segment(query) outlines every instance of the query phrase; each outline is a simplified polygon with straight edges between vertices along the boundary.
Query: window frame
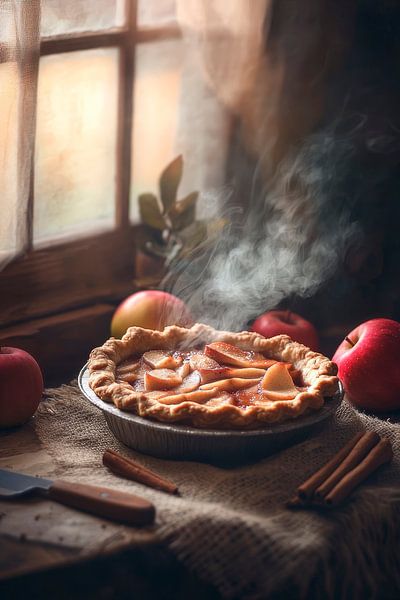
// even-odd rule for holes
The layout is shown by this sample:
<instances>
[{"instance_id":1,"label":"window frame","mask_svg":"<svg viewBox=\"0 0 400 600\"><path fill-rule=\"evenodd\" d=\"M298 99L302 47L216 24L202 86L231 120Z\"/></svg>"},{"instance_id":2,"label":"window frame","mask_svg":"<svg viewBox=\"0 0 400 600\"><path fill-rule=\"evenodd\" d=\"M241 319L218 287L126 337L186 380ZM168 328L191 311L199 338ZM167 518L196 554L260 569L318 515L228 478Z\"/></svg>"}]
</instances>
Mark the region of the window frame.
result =
<instances>
[{"instance_id":1,"label":"window frame","mask_svg":"<svg viewBox=\"0 0 400 600\"><path fill-rule=\"evenodd\" d=\"M137 0L125 0L125 23L120 27L107 30L63 34L49 37L42 37L40 41L40 57L75 51L109 47L118 48L119 54L117 135L116 142L116 176L115 221L113 230L59 242L55 241L33 248L34 155L32 159L30 175L30 189L26 225L26 242L24 252L13 259L0 273L0 341L2 328L13 327L31 320L92 304L96 302L116 302L139 287L135 279L135 239L140 226L131 223L129 213L131 177L132 126L135 70L135 49L139 43L149 43L163 39L177 39L182 37L178 25L168 24L155 27L137 27ZM39 24L40 2L33 2L31 18Z\"/></svg>"},{"instance_id":2,"label":"window frame","mask_svg":"<svg viewBox=\"0 0 400 600\"><path fill-rule=\"evenodd\" d=\"M128 295L143 287L156 287L159 283L159 276L150 273L146 281L135 280L135 244L143 226L130 223L129 206L130 202L133 105L135 70L135 50L138 44L167 39L179 39L183 36L177 24L137 28L137 0L125 0L125 23L121 27L89 33L73 33L40 38L40 57L46 55L108 47L119 48L118 104L116 150L116 175L115 220L114 228L101 233L92 233L86 237L80 236L70 240L56 240L33 248L34 160L34 151L31 164L28 206L25 224L25 245L23 251L12 259L0 273L0 346L16 346L31 353L41 365L47 384L57 384L76 375L77 371L86 361L91 348L101 344L109 335L111 318L117 304ZM29 19L23 23L23 27L39 27L40 0L31 0ZM0 45L0 61L6 62L8 57L6 49ZM21 69L29 68L32 76L32 64L22 64ZM35 76L36 86L32 93L37 97L37 71Z\"/></svg>"}]
</instances>

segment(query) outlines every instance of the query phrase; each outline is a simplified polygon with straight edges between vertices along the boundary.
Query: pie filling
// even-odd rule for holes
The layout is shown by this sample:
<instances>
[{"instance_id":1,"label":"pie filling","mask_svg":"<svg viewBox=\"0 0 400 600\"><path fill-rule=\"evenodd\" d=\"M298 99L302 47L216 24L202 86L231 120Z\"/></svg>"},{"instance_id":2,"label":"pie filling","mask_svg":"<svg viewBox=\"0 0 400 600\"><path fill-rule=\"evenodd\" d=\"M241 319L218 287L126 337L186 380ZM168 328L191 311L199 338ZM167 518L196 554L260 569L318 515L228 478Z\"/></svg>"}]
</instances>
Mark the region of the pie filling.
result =
<instances>
[{"instance_id":1,"label":"pie filling","mask_svg":"<svg viewBox=\"0 0 400 600\"><path fill-rule=\"evenodd\" d=\"M133 357L118 365L116 371L116 381L128 382L135 391L156 399L162 404L177 404L183 401L206 403L219 401L243 408L267 402L292 400L298 393L306 389L300 373L291 363L271 359L258 352L242 350L231 344L216 341L206 345L201 349L182 351L153 350L146 352L141 356Z\"/></svg>"}]
</instances>

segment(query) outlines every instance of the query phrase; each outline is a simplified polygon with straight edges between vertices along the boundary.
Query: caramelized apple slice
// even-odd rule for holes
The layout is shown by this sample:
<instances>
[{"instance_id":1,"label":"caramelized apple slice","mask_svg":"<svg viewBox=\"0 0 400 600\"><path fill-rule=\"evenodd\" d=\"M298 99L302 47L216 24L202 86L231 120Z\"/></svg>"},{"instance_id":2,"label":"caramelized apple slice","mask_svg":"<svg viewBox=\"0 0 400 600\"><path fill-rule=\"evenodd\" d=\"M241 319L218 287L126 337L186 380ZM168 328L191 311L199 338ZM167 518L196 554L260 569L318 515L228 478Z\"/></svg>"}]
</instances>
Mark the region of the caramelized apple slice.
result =
<instances>
[{"instance_id":1,"label":"caramelized apple slice","mask_svg":"<svg viewBox=\"0 0 400 600\"><path fill-rule=\"evenodd\" d=\"M205 346L205 354L209 357L221 363L221 362L230 365L242 367L267 368L276 363L277 361L271 359L267 359L260 353L242 350L226 342L214 342Z\"/></svg>"},{"instance_id":2,"label":"caramelized apple slice","mask_svg":"<svg viewBox=\"0 0 400 600\"><path fill-rule=\"evenodd\" d=\"M131 373L137 371L140 365L140 361L136 361L130 362L125 362L118 365L117 368L117 373L122 375L124 374Z\"/></svg>"},{"instance_id":3,"label":"caramelized apple slice","mask_svg":"<svg viewBox=\"0 0 400 600\"><path fill-rule=\"evenodd\" d=\"M253 386L260 382L260 378L254 379L244 379L235 377L205 384L200 386L200 390L216 389L214 390L232 392Z\"/></svg>"},{"instance_id":4,"label":"caramelized apple slice","mask_svg":"<svg viewBox=\"0 0 400 600\"><path fill-rule=\"evenodd\" d=\"M221 367L217 361L202 353L196 353L191 356L190 361L190 367L192 370L209 369L216 369Z\"/></svg>"},{"instance_id":5,"label":"caramelized apple slice","mask_svg":"<svg viewBox=\"0 0 400 600\"><path fill-rule=\"evenodd\" d=\"M178 356L174 356L170 354L166 351L160 350L154 350L143 353L143 360L153 369L174 369L178 367L182 364L182 357Z\"/></svg>"},{"instance_id":6,"label":"caramelized apple slice","mask_svg":"<svg viewBox=\"0 0 400 600\"><path fill-rule=\"evenodd\" d=\"M192 371L188 376L184 378L181 384L177 387L173 389L174 393L184 393L191 392L195 390L200 386L201 380L200 375L198 371Z\"/></svg>"},{"instance_id":7,"label":"caramelized apple slice","mask_svg":"<svg viewBox=\"0 0 400 600\"><path fill-rule=\"evenodd\" d=\"M218 408L225 405L234 405L234 400L232 394L228 393L229 392L220 391L208 400L207 399L206 405L209 407L216 407Z\"/></svg>"},{"instance_id":8,"label":"caramelized apple slice","mask_svg":"<svg viewBox=\"0 0 400 600\"><path fill-rule=\"evenodd\" d=\"M179 367L176 370L177 374L183 379L189 375L190 371L191 371L189 362L183 362L183 364Z\"/></svg>"},{"instance_id":9,"label":"caramelized apple slice","mask_svg":"<svg viewBox=\"0 0 400 600\"><path fill-rule=\"evenodd\" d=\"M117 381L121 381L129 383L132 383L136 381L139 377L137 373L133 372L122 372L122 373L117 371Z\"/></svg>"},{"instance_id":10,"label":"caramelized apple slice","mask_svg":"<svg viewBox=\"0 0 400 600\"><path fill-rule=\"evenodd\" d=\"M135 361L131 362L126 362L121 364L117 366L116 372L116 376L119 381L124 381L130 383L135 382L139 377L140 361Z\"/></svg>"},{"instance_id":11,"label":"caramelized apple slice","mask_svg":"<svg viewBox=\"0 0 400 600\"><path fill-rule=\"evenodd\" d=\"M182 378L174 371L170 369L157 369L146 372L144 376L144 385L146 391L161 390L170 389L176 387L182 383Z\"/></svg>"},{"instance_id":12,"label":"caramelized apple slice","mask_svg":"<svg viewBox=\"0 0 400 600\"><path fill-rule=\"evenodd\" d=\"M165 396L159 399L159 402L165 404L179 404L183 402L188 401L199 403L203 403L213 397L217 393L215 389L203 390L198 389L198 390L186 393L183 393Z\"/></svg>"},{"instance_id":13,"label":"caramelized apple slice","mask_svg":"<svg viewBox=\"0 0 400 600\"><path fill-rule=\"evenodd\" d=\"M279 363L279 362L268 369L261 383L262 395L271 400L291 400L297 395L298 391L296 387L285 363Z\"/></svg>"},{"instance_id":14,"label":"caramelized apple slice","mask_svg":"<svg viewBox=\"0 0 400 600\"><path fill-rule=\"evenodd\" d=\"M202 383L207 383L213 381L224 379L237 377L242 378L262 378L265 374L265 369L249 368L239 368L225 367L221 367L216 369L198 369L201 377Z\"/></svg>"}]
</instances>

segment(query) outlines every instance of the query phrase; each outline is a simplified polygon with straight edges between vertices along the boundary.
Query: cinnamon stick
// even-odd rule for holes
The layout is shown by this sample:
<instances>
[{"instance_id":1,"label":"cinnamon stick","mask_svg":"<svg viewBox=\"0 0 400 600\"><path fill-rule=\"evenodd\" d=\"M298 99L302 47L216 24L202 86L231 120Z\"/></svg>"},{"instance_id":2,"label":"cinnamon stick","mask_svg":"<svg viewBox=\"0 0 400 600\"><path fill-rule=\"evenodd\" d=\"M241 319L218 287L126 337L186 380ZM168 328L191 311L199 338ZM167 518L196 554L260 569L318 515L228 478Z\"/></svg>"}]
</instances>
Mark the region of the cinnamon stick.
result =
<instances>
[{"instance_id":1,"label":"cinnamon stick","mask_svg":"<svg viewBox=\"0 0 400 600\"><path fill-rule=\"evenodd\" d=\"M311 499L316 489L329 477L348 455L363 435L362 431L350 439L348 443L340 450L321 468L302 484L298 487L297 492L300 499L304 501Z\"/></svg>"},{"instance_id":2,"label":"cinnamon stick","mask_svg":"<svg viewBox=\"0 0 400 600\"><path fill-rule=\"evenodd\" d=\"M315 491L315 497L321 501L336 485L346 474L358 465L363 460L373 447L377 445L380 440L379 435L375 432L365 432L347 456L337 467L333 472Z\"/></svg>"},{"instance_id":3,"label":"cinnamon stick","mask_svg":"<svg viewBox=\"0 0 400 600\"><path fill-rule=\"evenodd\" d=\"M333 507L341 503L354 489L358 485L382 465L390 461L393 456L393 452L391 444L388 439L383 438L365 457L355 468L348 472L326 496L324 502L325 506Z\"/></svg>"},{"instance_id":4,"label":"cinnamon stick","mask_svg":"<svg viewBox=\"0 0 400 600\"><path fill-rule=\"evenodd\" d=\"M111 470L115 474L165 492L172 494L178 493L178 488L173 482L160 476L154 472L144 467L130 458L125 457L111 449L107 449L103 455L103 464Z\"/></svg>"}]
</instances>

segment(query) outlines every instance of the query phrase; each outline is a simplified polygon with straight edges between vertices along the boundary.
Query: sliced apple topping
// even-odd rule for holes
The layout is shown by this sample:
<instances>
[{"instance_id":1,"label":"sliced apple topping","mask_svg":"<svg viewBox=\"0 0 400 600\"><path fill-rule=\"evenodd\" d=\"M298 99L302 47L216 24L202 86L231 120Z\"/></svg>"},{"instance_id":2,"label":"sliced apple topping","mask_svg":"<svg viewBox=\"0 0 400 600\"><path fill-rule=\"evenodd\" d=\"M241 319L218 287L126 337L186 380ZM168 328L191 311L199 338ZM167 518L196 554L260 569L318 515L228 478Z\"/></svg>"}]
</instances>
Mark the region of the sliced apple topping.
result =
<instances>
[{"instance_id":1,"label":"sliced apple topping","mask_svg":"<svg viewBox=\"0 0 400 600\"><path fill-rule=\"evenodd\" d=\"M170 369L155 369L145 373L144 378L144 385L146 391L160 390L170 389L174 388L178 386L182 383L182 378L174 371Z\"/></svg>"},{"instance_id":2,"label":"sliced apple topping","mask_svg":"<svg viewBox=\"0 0 400 600\"><path fill-rule=\"evenodd\" d=\"M117 372L120 374L133 373L131 372L137 371L140 365L140 361L138 360L136 361L130 362L126 362L122 363L117 366Z\"/></svg>"},{"instance_id":3,"label":"sliced apple topping","mask_svg":"<svg viewBox=\"0 0 400 600\"><path fill-rule=\"evenodd\" d=\"M201 383L201 379L200 375L198 371L192 371L188 376L184 378L181 384L177 387L173 389L173 393L182 393L191 392L195 390L199 387Z\"/></svg>"},{"instance_id":4,"label":"sliced apple topping","mask_svg":"<svg viewBox=\"0 0 400 600\"><path fill-rule=\"evenodd\" d=\"M209 407L218 407L226 405L234 405L234 400L232 394L231 394L227 392L219 392L216 394L208 400L207 399L206 405Z\"/></svg>"},{"instance_id":5,"label":"sliced apple topping","mask_svg":"<svg viewBox=\"0 0 400 600\"><path fill-rule=\"evenodd\" d=\"M271 359L267 359L260 353L242 350L226 342L214 342L205 346L205 355L221 363L241 367L248 367L261 368L265 369L276 363L277 361Z\"/></svg>"},{"instance_id":6,"label":"sliced apple topping","mask_svg":"<svg viewBox=\"0 0 400 600\"><path fill-rule=\"evenodd\" d=\"M154 350L143 353L143 360L153 369L174 369L180 366L183 361L182 357L178 355L174 356L167 351L159 350Z\"/></svg>"},{"instance_id":7,"label":"sliced apple topping","mask_svg":"<svg viewBox=\"0 0 400 600\"><path fill-rule=\"evenodd\" d=\"M208 400L217 394L215 389L205 390L201 390L199 389L194 391L186 393L183 393L165 396L159 399L159 402L165 404L179 404L186 401L191 402L202 403Z\"/></svg>"},{"instance_id":8,"label":"sliced apple topping","mask_svg":"<svg viewBox=\"0 0 400 600\"><path fill-rule=\"evenodd\" d=\"M291 400L297 395L298 391L296 387L285 363L280 363L278 362L268 369L261 383L262 392L269 400Z\"/></svg>"},{"instance_id":9,"label":"sliced apple topping","mask_svg":"<svg viewBox=\"0 0 400 600\"><path fill-rule=\"evenodd\" d=\"M224 367L220 367L215 369L207 369L209 368L202 369L198 369L201 376L202 383L206 383L217 380L237 377L249 379L254 378L262 378L265 374L265 369L249 368L240 368Z\"/></svg>"},{"instance_id":10,"label":"sliced apple topping","mask_svg":"<svg viewBox=\"0 0 400 600\"><path fill-rule=\"evenodd\" d=\"M211 358L203 353L195 353L190 358L190 367L192 370L209 369L217 369L221 367L218 362L212 358Z\"/></svg>"},{"instance_id":11,"label":"sliced apple topping","mask_svg":"<svg viewBox=\"0 0 400 600\"><path fill-rule=\"evenodd\" d=\"M136 361L132 362L126 362L121 364L117 366L116 375L118 380L130 383L135 382L139 377L140 361Z\"/></svg>"},{"instance_id":12,"label":"sliced apple topping","mask_svg":"<svg viewBox=\"0 0 400 600\"><path fill-rule=\"evenodd\" d=\"M129 383L132 383L136 381L139 377L137 373L133 372L122 372L117 371L117 380Z\"/></svg>"},{"instance_id":13,"label":"sliced apple topping","mask_svg":"<svg viewBox=\"0 0 400 600\"><path fill-rule=\"evenodd\" d=\"M234 378L225 379L217 381L204 384L200 386L200 390L216 389L214 390L232 392L253 386L260 382L260 378L254 379L249 379L233 377Z\"/></svg>"},{"instance_id":14,"label":"sliced apple topping","mask_svg":"<svg viewBox=\"0 0 400 600\"><path fill-rule=\"evenodd\" d=\"M176 369L177 374L183 379L188 376L191 370L189 362L186 362L185 360L181 366Z\"/></svg>"}]
</instances>

